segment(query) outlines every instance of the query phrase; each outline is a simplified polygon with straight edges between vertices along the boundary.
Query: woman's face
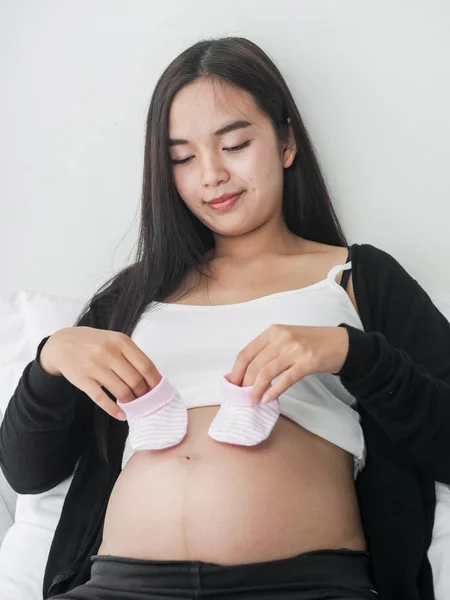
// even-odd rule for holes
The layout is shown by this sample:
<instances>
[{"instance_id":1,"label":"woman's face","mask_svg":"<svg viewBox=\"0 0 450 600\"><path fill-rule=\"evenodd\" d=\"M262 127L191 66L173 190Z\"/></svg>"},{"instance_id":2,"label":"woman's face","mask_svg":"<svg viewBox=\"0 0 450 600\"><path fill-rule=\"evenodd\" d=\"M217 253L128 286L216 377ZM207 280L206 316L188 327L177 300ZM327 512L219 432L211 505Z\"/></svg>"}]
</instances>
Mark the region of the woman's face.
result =
<instances>
[{"instance_id":1,"label":"woman's face","mask_svg":"<svg viewBox=\"0 0 450 600\"><path fill-rule=\"evenodd\" d=\"M198 81L181 89L173 99L169 122L170 151L175 185L182 199L197 218L213 231L219 234L237 234L246 232L281 212L283 185L283 168L291 165L295 155L295 149L278 150L276 137L270 120L255 104L252 97L245 92L224 84L213 85L210 81ZM225 193L237 193L244 191L234 209L221 213L208 206L208 201ZM216 135L216 131L237 120L250 122L248 126L238 128ZM187 140L187 143L174 143L175 140ZM185 164L177 164L173 161L183 161ZM241 149L229 150L240 145Z\"/></svg>"}]
</instances>

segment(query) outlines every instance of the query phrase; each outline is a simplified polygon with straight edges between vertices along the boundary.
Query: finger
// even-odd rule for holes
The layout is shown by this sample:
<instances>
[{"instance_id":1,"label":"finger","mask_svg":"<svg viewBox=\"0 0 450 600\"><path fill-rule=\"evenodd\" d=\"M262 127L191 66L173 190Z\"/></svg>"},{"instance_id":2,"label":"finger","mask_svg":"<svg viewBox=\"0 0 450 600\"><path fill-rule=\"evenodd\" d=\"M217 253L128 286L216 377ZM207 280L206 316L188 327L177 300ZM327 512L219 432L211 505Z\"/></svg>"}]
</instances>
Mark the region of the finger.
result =
<instances>
[{"instance_id":1,"label":"finger","mask_svg":"<svg viewBox=\"0 0 450 600\"><path fill-rule=\"evenodd\" d=\"M252 394L256 404L273 379L285 371L291 368L298 360L299 355L297 342L279 338L267 345L254 360L249 367L246 374L250 372L250 376L251 382L248 384L253 386Z\"/></svg>"},{"instance_id":2,"label":"finger","mask_svg":"<svg viewBox=\"0 0 450 600\"><path fill-rule=\"evenodd\" d=\"M255 385L259 375L260 379L258 383L261 388L264 388L268 386L267 376L264 377L264 369L281 354L282 350L274 344L267 344L254 358L249 364L244 375L243 384L244 386ZM292 364L286 361L286 368ZM282 368L279 372L283 370Z\"/></svg>"},{"instance_id":3,"label":"finger","mask_svg":"<svg viewBox=\"0 0 450 600\"><path fill-rule=\"evenodd\" d=\"M286 392L289 388L309 373L305 372L299 372L298 368L294 366L283 373L276 383L272 385L269 389L267 389L263 395L264 401L261 397L261 403L265 403L270 402L278 398L282 394Z\"/></svg>"},{"instance_id":4,"label":"finger","mask_svg":"<svg viewBox=\"0 0 450 600\"><path fill-rule=\"evenodd\" d=\"M151 360L130 338L126 337L124 343L121 347L122 354L134 368L134 369L138 371L147 383L150 389L152 389L158 385L162 378L162 374L158 370L155 365Z\"/></svg>"},{"instance_id":5,"label":"finger","mask_svg":"<svg viewBox=\"0 0 450 600\"><path fill-rule=\"evenodd\" d=\"M269 339L266 330L238 353L229 378L231 382L237 385L250 385L244 382L244 377L249 365L260 352L268 345Z\"/></svg>"},{"instance_id":6,"label":"finger","mask_svg":"<svg viewBox=\"0 0 450 600\"><path fill-rule=\"evenodd\" d=\"M140 397L147 393L151 389L145 378L143 376L126 358L122 353L118 359L110 362L109 367L126 385L130 392L129 396L126 391L123 393L121 401L127 402Z\"/></svg>"},{"instance_id":7,"label":"finger","mask_svg":"<svg viewBox=\"0 0 450 600\"><path fill-rule=\"evenodd\" d=\"M291 368L295 361L286 354L281 353L266 364L258 373L252 388L252 396L256 404L261 400L263 395L269 388L272 389L272 380Z\"/></svg>"},{"instance_id":8,"label":"finger","mask_svg":"<svg viewBox=\"0 0 450 600\"><path fill-rule=\"evenodd\" d=\"M84 380L80 389L88 395L94 403L95 403L113 418L117 418L117 414L123 412L118 407L114 401L110 399L106 392L102 388L102 383L90 377L89 379Z\"/></svg>"}]
</instances>

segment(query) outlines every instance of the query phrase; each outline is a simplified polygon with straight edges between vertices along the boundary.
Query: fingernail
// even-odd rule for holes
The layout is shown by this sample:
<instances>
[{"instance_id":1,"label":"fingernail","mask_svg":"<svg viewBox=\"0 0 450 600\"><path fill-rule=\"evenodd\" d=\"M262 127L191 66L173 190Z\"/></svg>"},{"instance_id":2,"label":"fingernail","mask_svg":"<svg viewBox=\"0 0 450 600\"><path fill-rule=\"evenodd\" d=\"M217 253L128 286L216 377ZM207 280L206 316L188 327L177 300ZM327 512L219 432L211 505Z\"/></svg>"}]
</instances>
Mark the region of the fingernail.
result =
<instances>
[{"instance_id":1,"label":"fingernail","mask_svg":"<svg viewBox=\"0 0 450 600\"><path fill-rule=\"evenodd\" d=\"M265 393L262 398L261 401L263 403L265 403L269 401L270 399L270 395L269 393Z\"/></svg>"},{"instance_id":2,"label":"fingernail","mask_svg":"<svg viewBox=\"0 0 450 600\"><path fill-rule=\"evenodd\" d=\"M126 414L122 412L117 412L116 414L116 418L123 421L126 420Z\"/></svg>"}]
</instances>

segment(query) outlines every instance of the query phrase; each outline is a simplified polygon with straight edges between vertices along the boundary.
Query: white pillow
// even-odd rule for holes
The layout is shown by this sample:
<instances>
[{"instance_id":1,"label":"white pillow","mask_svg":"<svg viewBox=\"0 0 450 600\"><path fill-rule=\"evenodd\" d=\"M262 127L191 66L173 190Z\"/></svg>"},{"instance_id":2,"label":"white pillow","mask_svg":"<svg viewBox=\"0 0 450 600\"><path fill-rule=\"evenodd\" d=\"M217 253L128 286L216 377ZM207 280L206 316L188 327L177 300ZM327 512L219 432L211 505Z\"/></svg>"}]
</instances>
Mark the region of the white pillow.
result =
<instances>
[{"instance_id":1,"label":"white pillow","mask_svg":"<svg viewBox=\"0 0 450 600\"><path fill-rule=\"evenodd\" d=\"M0 549L0 588L2 600L42 600L43 577L53 536L59 520L65 498L74 474L52 489L41 494L31 495L16 494L11 488L0 497L2 501L8 495L10 504L12 497L17 496L15 522L7 531ZM0 296L0 322L3 327L0 338L0 410L4 411L15 389L25 366L35 357L37 346L42 338L63 327L72 326L86 300L56 296L29 290L22 290L5 297ZM448 600L450 596L450 487L436 482L437 505L432 543L428 553L433 571L436 600ZM450 322L450 294L432 300ZM125 447L123 465L126 461L126 454L131 451ZM0 516L3 511L0 504Z\"/></svg>"},{"instance_id":2,"label":"white pillow","mask_svg":"<svg viewBox=\"0 0 450 600\"><path fill-rule=\"evenodd\" d=\"M0 548L2 544L5 536L7 532L14 523L14 519L16 499L17 494L11 488L6 480L1 469L0 470ZM0 410L0 423L1 423L3 416Z\"/></svg>"},{"instance_id":3,"label":"white pillow","mask_svg":"<svg viewBox=\"0 0 450 600\"><path fill-rule=\"evenodd\" d=\"M14 518L16 507L17 494L10 486L5 477L1 468L0 469L0 548L7 532L14 522ZM0 409L0 425L3 419L3 414Z\"/></svg>"},{"instance_id":4,"label":"white pillow","mask_svg":"<svg viewBox=\"0 0 450 600\"><path fill-rule=\"evenodd\" d=\"M434 582L435 600L448 600L450 597L450 486L442 483L436 482L436 508L434 525L433 530L432 542L428 551L428 557L432 566Z\"/></svg>"},{"instance_id":5,"label":"white pillow","mask_svg":"<svg viewBox=\"0 0 450 600\"><path fill-rule=\"evenodd\" d=\"M2 518L0 557L0 595L2 600L42 600L42 590L44 574L50 548L62 509L66 494L73 478L73 474L55 487L41 494L26 495L18 494L10 487L0 469L0 514ZM35 358L37 346L43 338L64 327L72 326L87 300L83 298L67 298L31 290L21 290L7 296L0 296L0 322L2 326L0 340L0 409L2 417L26 365ZM8 522L8 516L1 508L5 504L9 512L13 506L14 521Z\"/></svg>"},{"instance_id":6,"label":"white pillow","mask_svg":"<svg viewBox=\"0 0 450 600\"><path fill-rule=\"evenodd\" d=\"M45 493L33 495L18 495L15 521L5 535L0 551L0 587L2 600L42 600L42 591L45 569L51 545L60 516L66 494L73 479L73 475Z\"/></svg>"}]
</instances>

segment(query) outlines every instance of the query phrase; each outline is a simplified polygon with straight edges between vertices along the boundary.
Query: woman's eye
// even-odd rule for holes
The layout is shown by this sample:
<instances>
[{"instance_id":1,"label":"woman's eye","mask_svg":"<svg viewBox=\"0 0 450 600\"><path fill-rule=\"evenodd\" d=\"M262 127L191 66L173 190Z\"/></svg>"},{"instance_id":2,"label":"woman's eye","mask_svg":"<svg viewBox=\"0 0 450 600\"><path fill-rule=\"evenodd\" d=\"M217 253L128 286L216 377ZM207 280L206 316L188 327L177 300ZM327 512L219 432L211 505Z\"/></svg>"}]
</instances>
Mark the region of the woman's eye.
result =
<instances>
[{"instance_id":1,"label":"woman's eye","mask_svg":"<svg viewBox=\"0 0 450 600\"><path fill-rule=\"evenodd\" d=\"M234 152L242 149L250 144L250 141L247 141L242 144L238 146L226 148L223 149L227 151L228 152ZM177 160L173 159L171 160L172 164L184 164L192 158L193 157L189 157L185 159Z\"/></svg>"},{"instance_id":2,"label":"woman's eye","mask_svg":"<svg viewBox=\"0 0 450 600\"><path fill-rule=\"evenodd\" d=\"M250 144L250 141L247 141L242 144L238 146L228 148L224 148L224 150L229 151L237 151L241 149L242 149Z\"/></svg>"}]
</instances>

